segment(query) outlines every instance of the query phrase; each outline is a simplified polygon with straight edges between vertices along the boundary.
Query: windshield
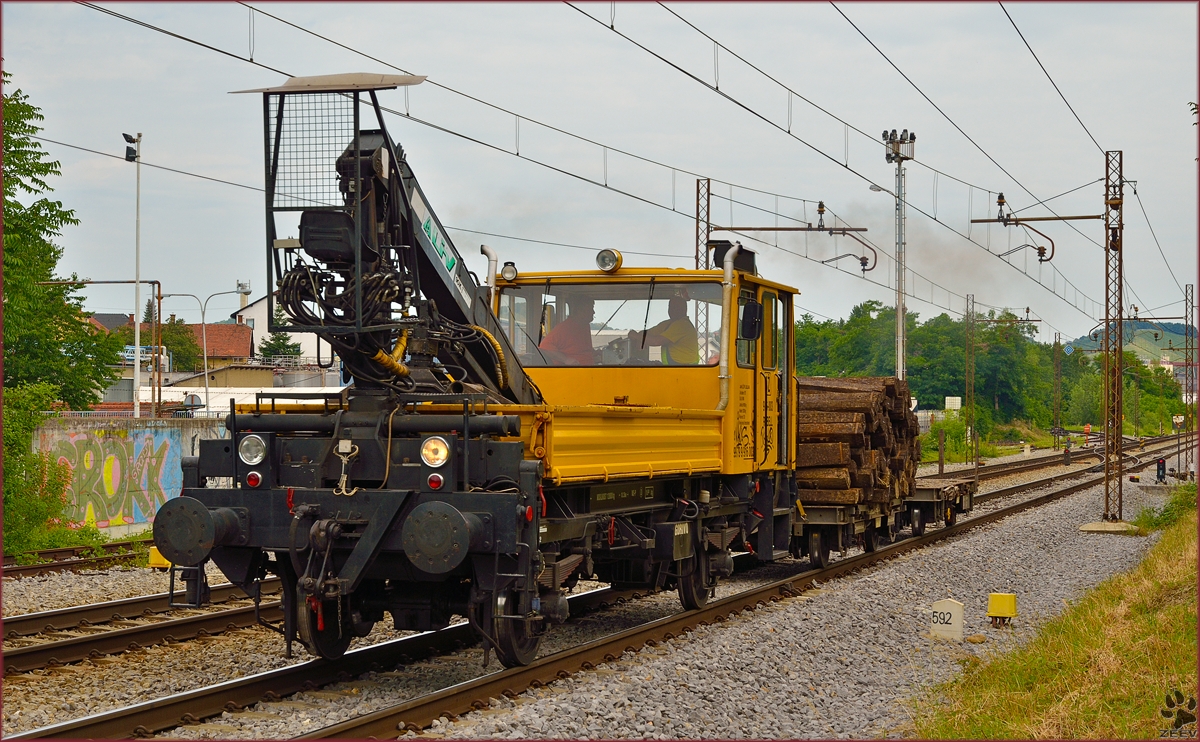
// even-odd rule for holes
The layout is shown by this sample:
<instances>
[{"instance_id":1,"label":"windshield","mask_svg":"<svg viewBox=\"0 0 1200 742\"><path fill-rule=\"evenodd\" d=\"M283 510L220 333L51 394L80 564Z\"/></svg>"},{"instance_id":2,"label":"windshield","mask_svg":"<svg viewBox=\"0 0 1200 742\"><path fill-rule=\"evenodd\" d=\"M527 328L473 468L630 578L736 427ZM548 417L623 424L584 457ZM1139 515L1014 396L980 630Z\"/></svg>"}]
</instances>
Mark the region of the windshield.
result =
<instances>
[{"instance_id":1,"label":"windshield","mask_svg":"<svg viewBox=\"0 0 1200 742\"><path fill-rule=\"evenodd\" d=\"M714 365L718 362L721 308L721 289L718 283L676 283L648 279L641 283L606 282L589 284L546 283L501 289L499 317L503 328L522 365L529 367L549 366L683 366Z\"/></svg>"}]
</instances>

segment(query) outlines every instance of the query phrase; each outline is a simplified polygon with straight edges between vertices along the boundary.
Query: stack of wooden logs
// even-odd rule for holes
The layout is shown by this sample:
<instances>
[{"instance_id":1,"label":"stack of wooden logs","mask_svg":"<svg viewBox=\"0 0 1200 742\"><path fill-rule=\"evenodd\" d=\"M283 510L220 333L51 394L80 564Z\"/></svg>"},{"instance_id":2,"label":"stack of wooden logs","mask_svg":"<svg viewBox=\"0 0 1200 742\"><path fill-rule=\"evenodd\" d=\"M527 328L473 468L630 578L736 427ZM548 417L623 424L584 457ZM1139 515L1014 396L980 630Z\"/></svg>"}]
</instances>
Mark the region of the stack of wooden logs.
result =
<instances>
[{"instance_id":1,"label":"stack of wooden logs","mask_svg":"<svg viewBox=\"0 0 1200 742\"><path fill-rule=\"evenodd\" d=\"M920 463L919 428L916 416L910 409L910 395L907 383L894 377L798 377L797 472L798 496L801 503L826 504L887 503L912 495L917 467Z\"/></svg>"}]
</instances>

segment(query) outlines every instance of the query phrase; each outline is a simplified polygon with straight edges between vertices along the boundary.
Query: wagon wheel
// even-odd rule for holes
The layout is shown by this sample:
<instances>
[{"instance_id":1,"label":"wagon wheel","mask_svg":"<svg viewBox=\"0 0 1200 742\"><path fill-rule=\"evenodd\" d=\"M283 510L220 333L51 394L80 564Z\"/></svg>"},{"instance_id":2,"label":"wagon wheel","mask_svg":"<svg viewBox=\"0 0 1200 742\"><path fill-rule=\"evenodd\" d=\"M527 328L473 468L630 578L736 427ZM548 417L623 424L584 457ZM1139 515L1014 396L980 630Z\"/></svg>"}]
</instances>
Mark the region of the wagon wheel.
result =
<instances>
[{"instance_id":1,"label":"wagon wheel","mask_svg":"<svg viewBox=\"0 0 1200 742\"><path fill-rule=\"evenodd\" d=\"M828 544L826 544L819 530L814 529L809 532L809 539L808 543L810 563L814 569L822 569L828 566L829 562L830 549Z\"/></svg>"},{"instance_id":2,"label":"wagon wheel","mask_svg":"<svg viewBox=\"0 0 1200 742\"><path fill-rule=\"evenodd\" d=\"M677 562L679 570L678 584L677 589L681 603L686 610L694 610L702 608L706 605L709 595L709 586L706 579L709 561L698 552L691 557Z\"/></svg>"},{"instance_id":3,"label":"wagon wheel","mask_svg":"<svg viewBox=\"0 0 1200 742\"><path fill-rule=\"evenodd\" d=\"M877 547L877 534L873 526L868 526L864 531L862 538L863 550L866 553L871 553L875 551Z\"/></svg>"},{"instance_id":4,"label":"wagon wheel","mask_svg":"<svg viewBox=\"0 0 1200 742\"><path fill-rule=\"evenodd\" d=\"M923 535L925 531L925 525L924 514L921 508L915 506L910 512L910 521L912 536L919 537Z\"/></svg>"},{"instance_id":5,"label":"wagon wheel","mask_svg":"<svg viewBox=\"0 0 1200 742\"><path fill-rule=\"evenodd\" d=\"M488 607L490 621L486 621L485 625L490 623L495 634L497 657L505 667L514 667L527 665L535 660L541 637L530 632L530 622L503 618L505 616L520 616L519 599L516 593L510 590L505 590L497 593Z\"/></svg>"},{"instance_id":6,"label":"wagon wheel","mask_svg":"<svg viewBox=\"0 0 1200 742\"><path fill-rule=\"evenodd\" d=\"M311 597L299 602L297 609L297 629L301 640L310 654L327 659L336 659L344 655L355 635L350 624L349 608L344 599L340 613L341 619L339 623L339 599L323 600Z\"/></svg>"},{"instance_id":7,"label":"wagon wheel","mask_svg":"<svg viewBox=\"0 0 1200 742\"><path fill-rule=\"evenodd\" d=\"M945 516L945 524L947 528L955 525L957 518L957 513L953 503L949 503L946 505Z\"/></svg>"}]
</instances>

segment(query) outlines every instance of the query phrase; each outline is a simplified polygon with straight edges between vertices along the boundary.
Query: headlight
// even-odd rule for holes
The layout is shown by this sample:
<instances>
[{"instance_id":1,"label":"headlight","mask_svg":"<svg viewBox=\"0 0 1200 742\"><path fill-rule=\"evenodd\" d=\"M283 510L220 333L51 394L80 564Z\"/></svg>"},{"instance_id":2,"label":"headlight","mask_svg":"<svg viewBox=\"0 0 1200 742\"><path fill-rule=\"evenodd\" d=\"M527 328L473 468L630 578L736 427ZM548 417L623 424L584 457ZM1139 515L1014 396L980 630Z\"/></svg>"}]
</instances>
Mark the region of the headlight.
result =
<instances>
[{"instance_id":1,"label":"headlight","mask_svg":"<svg viewBox=\"0 0 1200 742\"><path fill-rule=\"evenodd\" d=\"M262 438L256 435L249 435L242 438L238 446L238 451L240 459L246 464L252 466L258 465L265 459L266 453L266 445Z\"/></svg>"},{"instance_id":2,"label":"headlight","mask_svg":"<svg viewBox=\"0 0 1200 742\"><path fill-rule=\"evenodd\" d=\"M449 446L446 440L440 437L435 436L427 439L423 443L421 449L421 456L422 460L427 466L434 467L440 467L448 460L450 451Z\"/></svg>"},{"instance_id":3,"label":"headlight","mask_svg":"<svg viewBox=\"0 0 1200 742\"><path fill-rule=\"evenodd\" d=\"M506 281L513 281L518 277L518 272L515 264L511 261L506 261L503 265L500 271L501 278Z\"/></svg>"},{"instance_id":4,"label":"headlight","mask_svg":"<svg viewBox=\"0 0 1200 742\"><path fill-rule=\"evenodd\" d=\"M596 259L597 268L605 272L612 272L620 268L622 264L622 257L619 251L611 249L604 249L599 252Z\"/></svg>"}]
</instances>

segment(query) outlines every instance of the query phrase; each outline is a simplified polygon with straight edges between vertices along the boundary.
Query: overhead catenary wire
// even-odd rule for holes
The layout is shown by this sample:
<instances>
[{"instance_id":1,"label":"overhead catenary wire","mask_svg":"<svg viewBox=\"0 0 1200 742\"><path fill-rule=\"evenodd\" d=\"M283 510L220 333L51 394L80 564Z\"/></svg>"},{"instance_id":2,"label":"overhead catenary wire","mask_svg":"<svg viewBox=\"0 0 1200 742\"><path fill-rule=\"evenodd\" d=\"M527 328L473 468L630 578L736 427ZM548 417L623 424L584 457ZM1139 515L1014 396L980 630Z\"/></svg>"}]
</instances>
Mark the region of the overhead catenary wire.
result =
<instances>
[{"instance_id":1,"label":"overhead catenary wire","mask_svg":"<svg viewBox=\"0 0 1200 742\"><path fill-rule=\"evenodd\" d=\"M536 159L520 155L503 147L492 144L425 120L399 112L391 108L380 106L383 111L423 125L448 134L492 149L507 154L515 156L554 171L626 196L650 205L684 216L691 217L670 207L633 193L610 186L595 180ZM218 52L226 56L238 59L286 76L290 76L286 72L268 66L256 61L197 41L182 35L171 32L106 9L99 7L87 2L81 2L80 4L90 8L98 10L107 14L143 27L163 33L177 39L192 43L203 48ZM778 195L785 198L802 202L806 205L810 200L782 194L775 194L769 191L746 186L736 186L747 191L772 195ZM932 300L932 294L930 300L912 293L906 292L906 295L921 303L925 303L960 314L957 310L952 309L949 305L941 305ZM784 248L780 247L782 251L820 265L820 261ZM947 302L951 296L957 296L963 299L962 295L943 288L926 278L932 287L936 286L947 292ZM739 234L746 239L770 247L774 247L771 243L767 243L752 236ZM833 265L826 265L853 277L858 278L852 271L845 270ZM868 278L866 281L885 288L890 288L884 284ZM850 169L861 178L871 183L870 179ZM1086 315L1088 314L1073 303L1072 307ZM734 186L738 185L724 181L713 179L714 181ZM682 168L672 168L684 172L695 174ZM830 157L819 150L812 148L823 156ZM952 227L939 222L956 232ZM647 159L634 155L629 155L641 159ZM1071 284L1064 276L1064 282ZM812 146L805 142L799 140L807 146ZM926 213L918 208L914 207L922 213ZM1092 300L1084 295L1084 299ZM1076 288L1077 294L1082 295ZM911 271L915 275L920 275ZM1047 288L1043 283L1043 288Z\"/></svg>"},{"instance_id":2,"label":"overhead catenary wire","mask_svg":"<svg viewBox=\"0 0 1200 742\"><path fill-rule=\"evenodd\" d=\"M817 154L870 184L875 185L886 191L870 178L781 126L763 114L724 91L718 90L705 80L620 31L609 29L615 34L691 79L804 145ZM1049 286L1036 277L1007 261L1003 261L1006 265L1033 280L1043 288L1064 301L1091 321L1095 321L1095 316ZM905 199L904 203L910 208L992 254L989 248L985 247L945 222L935 218L925 210ZM1070 286L1077 296L1085 299L1098 311L1101 304L1083 292L1051 263L1051 270L1064 281L1065 286ZM569 2L565 3L593 22L604 25L585 11ZM1031 198L1038 198L1030 193Z\"/></svg>"},{"instance_id":3,"label":"overhead catenary wire","mask_svg":"<svg viewBox=\"0 0 1200 742\"><path fill-rule=\"evenodd\" d=\"M1153 239L1160 254L1174 282L1182 295L1184 290L1174 272L1173 267L1166 257L1160 243L1136 188L1134 186L1133 191Z\"/></svg>"},{"instance_id":4,"label":"overhead catenary wire","mask_svg":"<svg viewBox=\"0 0 1200 742\"><path fill-rule=\"evenodd\" d=\"M1000 7L1039 66L1045 75L1077 121L1099 151L1103 154L1105 151L1098 143L1064 95L1061 90L1030 45L1002 2L998 2Z\"/></svg>"}]
</instances>

